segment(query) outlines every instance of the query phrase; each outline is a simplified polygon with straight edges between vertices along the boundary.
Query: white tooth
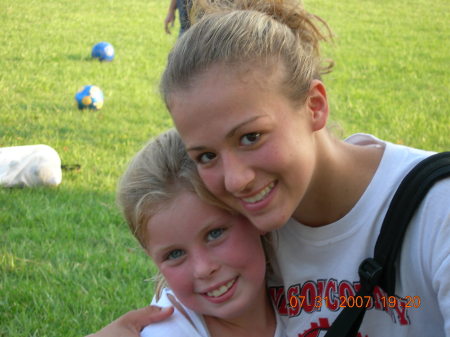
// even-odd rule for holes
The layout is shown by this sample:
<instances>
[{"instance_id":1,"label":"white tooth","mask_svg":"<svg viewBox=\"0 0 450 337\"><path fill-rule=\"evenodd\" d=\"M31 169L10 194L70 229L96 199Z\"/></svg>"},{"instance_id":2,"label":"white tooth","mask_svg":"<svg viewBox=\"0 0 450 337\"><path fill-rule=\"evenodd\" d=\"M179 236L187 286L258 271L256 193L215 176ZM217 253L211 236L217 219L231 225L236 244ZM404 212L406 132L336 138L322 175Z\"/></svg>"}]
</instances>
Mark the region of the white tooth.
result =
<instances>
[{"instance_id":1,"label":"white tooth","mask_svg":"<svg viewBox=\"0 0 450 337\"><path fill-rule=\"evenodd\" d=\"M260 192L254 196L249 198L244 198L243 200L250 203L254 203L259 201L261 200L270 192L274 185L274 183L272 183Z\"/></svg>"},{"instance_id":2,"label":"white tooth","mask_svg":"<svg viewBox=\"0 0 450 337\"><path fill-rule=\"evenodd\" d=\"M213 291L207 294L214 297L217 297L221 295L226 292L228 288L224 285L225 286L221 286L220 288Z\"/></svg>"},{"instance_id":3,"label":"white tooth","mask_svg":"<svg viewBox=\"0 0 450 337\"><path fill-rule=\"evenodd\" d=\"M222 295L223 294L233 285L234 281L233 279L232 281L231 281L215 290L212 291L207 293L208 296L213 297L217 297Z\"/></svg>"}]
</instances>

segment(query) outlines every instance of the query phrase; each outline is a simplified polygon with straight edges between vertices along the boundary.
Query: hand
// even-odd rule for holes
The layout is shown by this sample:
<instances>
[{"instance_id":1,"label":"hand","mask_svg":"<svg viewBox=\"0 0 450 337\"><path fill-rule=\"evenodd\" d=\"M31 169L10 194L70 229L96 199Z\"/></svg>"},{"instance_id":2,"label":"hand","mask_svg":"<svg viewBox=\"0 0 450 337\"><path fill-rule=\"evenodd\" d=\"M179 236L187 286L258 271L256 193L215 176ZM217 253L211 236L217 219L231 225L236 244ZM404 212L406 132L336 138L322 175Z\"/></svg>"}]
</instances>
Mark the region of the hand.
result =
<instances>
[{"instance_id":1,"label":"hand","mask_svg":"<svg viewBox=\"0 0 450 337\"><path fill-rule=\"evenodd\" d=\"M96 333L86 336L87 337L140 337L140 331L146 326L152 323L155 323L167 319L172 314L174 309L172 307L166 308L162 308L155 306L149 306L128 312Z\"/></svg>"},{"instance_id":2,"label":"hand","mask_svg":"<svg viewBox=\"0 0 450 337\"><path fill-rule=\"evenodd\" d=\"M164 22L165 26L165 30L167 34L171 34L169 26L173 28L175 21L175 11L169 11Z\"/></svg>"}]
</instances>

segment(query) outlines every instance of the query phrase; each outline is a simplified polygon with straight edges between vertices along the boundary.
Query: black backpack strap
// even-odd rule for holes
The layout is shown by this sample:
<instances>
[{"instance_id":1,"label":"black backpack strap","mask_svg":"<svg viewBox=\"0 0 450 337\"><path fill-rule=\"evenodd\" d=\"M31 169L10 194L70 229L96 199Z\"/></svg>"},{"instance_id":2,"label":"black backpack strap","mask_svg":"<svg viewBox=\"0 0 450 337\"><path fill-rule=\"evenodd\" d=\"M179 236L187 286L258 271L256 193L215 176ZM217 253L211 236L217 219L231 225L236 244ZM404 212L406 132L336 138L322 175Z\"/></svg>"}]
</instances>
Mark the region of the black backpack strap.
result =
<instances>
[{"instance_id":1,"label":"black backpack strap","mask_svg":"<svg viewBox=\"0 0 450 337\"><path fill-rule=\"evenodd\" d=\"M431 187L439 180L450 176L450 152L441 152L428 157L415 166L402 181L395 194L390 204L382 225L374 250L374 258L364 259L359 268L361 289L355 296L372 296L374 287L378 285L390 295L394 295L395 287L395 263L400 250L407 227L416 210ZM356 337L366 309L363 305L363 308L347 307L343 309L326 333L325 337Z\"/></svg>"},{"instance_id":2,"label":"black backpack strap","mask_svg":"<svg viewBox=\"0 0 450 337\"><path fill-rule=\"evenodd\" d=\"M404 179L398 189L391 203L384 220L381 231L377 240L374 253L375 259L383 266L383 270L380 285L389 295L394 295L395 287L395 265L407 227L416 210L425 196L433 185L439 180L450 176L450 152L443 152L431 156L416 165Z\"/></svg>"}]
</instances>

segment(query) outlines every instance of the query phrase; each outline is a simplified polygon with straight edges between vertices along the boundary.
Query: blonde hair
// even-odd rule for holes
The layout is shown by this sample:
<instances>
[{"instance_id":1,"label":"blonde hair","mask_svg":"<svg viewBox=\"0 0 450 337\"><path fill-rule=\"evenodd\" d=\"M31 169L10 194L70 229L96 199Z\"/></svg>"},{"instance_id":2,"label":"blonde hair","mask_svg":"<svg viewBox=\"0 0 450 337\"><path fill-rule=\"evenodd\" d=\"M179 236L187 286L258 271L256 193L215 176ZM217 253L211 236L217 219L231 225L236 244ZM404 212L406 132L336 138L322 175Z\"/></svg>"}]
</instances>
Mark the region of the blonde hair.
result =
<instances>
[{"instance_id":1,"label":"blonde hair","mask_svg":"<svg viewBox=\"0 0 450 337\"><path fill-rule=\"evenodd\" d=\"M160 89L167 106L170 107L170 96L175 90L188 88L193 77L207 70L211 65L219 63L235 67L243 65L266 65L269 72L272 65L280 65L284 68L282 85L288 97L297 102L305 100L312 79L320 79L322 74L330 72L334 64L330 60L326 66L321 60L319 43L332 37L331 31L325 21L315 15L308 13L297 0L194 0L190 18L194 23L186 33L179 39L168 57L168 63L161 80Z\"/></svg>"},{"instance_id":2,"label":"blonde hair","mask_svg":"<svg viewBox=\"0 0 450 337\"><path fill-rule=\"evenodd\" d=\"M131 231L143 248L147 250L148 235L147 224L151 217L157 213L169 202L175 199L183 190L194 193L207 202L216 206L229 210L231 210L207 191L197 173L195 164L188 156L180 137L175 129L170 129L147 143L134 157L119 182L117 192L117 203L123 214ZM159 272L154 278L156 285L155 293L158 300L165 283L164 278Z\"/></svg>"},{"instance_id":3,"label":"blonde hair","mask_svg":"<svg viewBox=\"0 0 450 337\"><path fill-rule=\"evenodd\" d=\"M117 193L117 202L132 232L143 248L147 249L148 234L146 225L151 217L157 213L168 202L175 199L183 190L194 193L204 200L214 205L227 209L227 207L206 190L197 172L195 164L188 156L180 137L175 129L170 129L147 143L134 157L119 182Z\"/></svg>"}]
</instances>

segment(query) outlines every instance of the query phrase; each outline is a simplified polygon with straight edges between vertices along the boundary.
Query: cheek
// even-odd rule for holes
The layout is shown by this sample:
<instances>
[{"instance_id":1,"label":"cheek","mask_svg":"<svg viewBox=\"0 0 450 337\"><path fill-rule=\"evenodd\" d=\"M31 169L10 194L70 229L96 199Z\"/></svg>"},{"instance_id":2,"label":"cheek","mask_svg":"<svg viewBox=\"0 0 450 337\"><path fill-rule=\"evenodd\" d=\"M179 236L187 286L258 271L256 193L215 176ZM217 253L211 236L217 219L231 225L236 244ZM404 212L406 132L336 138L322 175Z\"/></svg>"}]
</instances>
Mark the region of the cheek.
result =
<instances>
[{"instance_id":1,"label":"cheek","mask_svg":"<svg viewBox=\"0 0 450 337\"><path fill-rule=\"evenodd\" d=\"M198 300L198 295L195 293L193 279L189 269L192 270L192 268L177 267L179 268L167 268L163 270L160 270L167 283L168 287L173 291L179 302L181 302L186 306L191 309L195 311L200 311L202 307L199 307Z\"/></svg>"},{"instance_id":2,"label":"cheek","mask_svg":"<svg viewBox=\"0 0 450 337\"><path fill-rule=\"evenodd\" d=\"M268 147L261 165L265 165L268 171L279 174L289 176L293 175L296 177L302 174L305 165L308 166L311 159L309 155L310 150L310 146L305 146L291 139L286 139L286 144L280 144L282 141L276 142Z\"/></svg>"},{"instance_id":3,"label":"cheek","mask_svg":"<svg viewBox=\"0 0 450 337\"><path fill-rule=\"evenodd\" d=\"M170 289L172 289L179 298L186 296L186 292L187 294L191 288L190 279L191 281L190 275L187 269L183 267L177 266L179 267L160 267L160 271L167 283Z\"/></svg>"},{"instance_id":4,"label":"cheek","mask_svg":"<svg viewBox=\"0 0 450 337\"><path fill-rule=\"evenodd\" d=\"M262 246L258 242L258 244L253 245L253 249L247 251L245 258L240 258L243 266L243 272L248 280L257 287L265 283L266 266L266 261Z\"/></svg>"},{"instance_id":5,"label":"cheek","mask_svg":"<svg viewBox=\"0 0 450 337\"><path fill-rule=\"evenodd\" d=\"M223 187L224 186L222 182L221 174L216 170L212 169L206 169L198 168L199 175L205 185L210 192L216 196L219 196L224 192Z\"/></svg>"},{"instance_id":6,"label":"cheek","mask_svg":"<svg viewBox=\"0 0 450 337\"><path fill-rule=\"evenodd\" d=\"M240 267L251 275L251 278L257 281L264 279L265 271L265 257L260 237L257 231L250 223L251 228L235 233L236 235L233 245L227 255L232 258L236 266Z\"/></svg>"}]
</instances>

